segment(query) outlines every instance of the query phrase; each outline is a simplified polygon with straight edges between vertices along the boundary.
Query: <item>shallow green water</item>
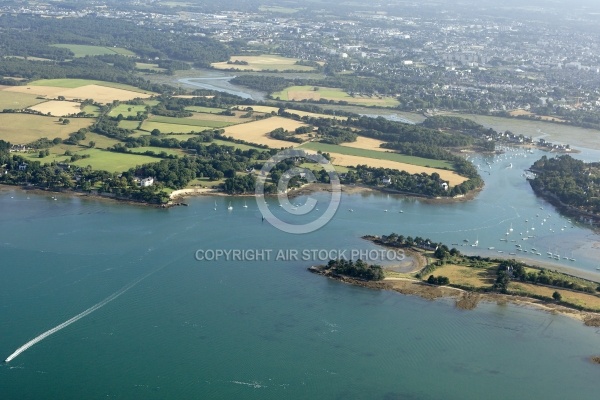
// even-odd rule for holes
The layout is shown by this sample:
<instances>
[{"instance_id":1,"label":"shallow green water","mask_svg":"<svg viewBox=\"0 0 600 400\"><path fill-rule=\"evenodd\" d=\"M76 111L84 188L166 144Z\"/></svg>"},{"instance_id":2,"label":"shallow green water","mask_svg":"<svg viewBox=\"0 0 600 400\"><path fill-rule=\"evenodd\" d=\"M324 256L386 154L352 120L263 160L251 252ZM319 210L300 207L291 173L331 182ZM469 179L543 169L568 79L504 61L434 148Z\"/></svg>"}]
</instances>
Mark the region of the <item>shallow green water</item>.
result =
<instances>
[{"instance_id":1,"label":"shallow green water","mask_svg":"<svg viewBox=\"0 0 600 400\"><path fill-rule=\"evenodd\" d=\"M547 223L559 228L567 223L550 206L536 199L519 173L537 157L512 159L493 164L486 189L472 202L436 206L379 194L343 196L341 209L327 226L311 234L298 236L281 233L262 220L255 204L234 198L232 212L225 211L230 199L217 199L217 212L212 198L190 199L190 206L164 210L45 195L32 195L17 191L0 192L0 356L2 360L32 338L78 314L146 274L153 273L113 301L31 347L9 363L0 365L1 399L164 398L418 399L593 398L597 393L598 367L588 363L587 357L600 353L600 332L570 319L520 307L483 304L473 311L460 311L448 300L433 301L344 285L306 272L311 261L240 262L236 261L200 262L193 259L197 249L373 249L372 245L358 238L362 235L396 233L425 236L447 242L479 239L480 248L465 247L460 249L473 252L515 244L499 242L511 222L516 235L529 226L523 219L536 220L536 213L552 214ZM551 233L547 224L530 243L540 248L555 247L576 257L578 262L560 261L565 265L593 272L599 255L593 247L599 237L579 226ZM326 195L316 195L324 203Z\"/></svg>"}]
</instances>

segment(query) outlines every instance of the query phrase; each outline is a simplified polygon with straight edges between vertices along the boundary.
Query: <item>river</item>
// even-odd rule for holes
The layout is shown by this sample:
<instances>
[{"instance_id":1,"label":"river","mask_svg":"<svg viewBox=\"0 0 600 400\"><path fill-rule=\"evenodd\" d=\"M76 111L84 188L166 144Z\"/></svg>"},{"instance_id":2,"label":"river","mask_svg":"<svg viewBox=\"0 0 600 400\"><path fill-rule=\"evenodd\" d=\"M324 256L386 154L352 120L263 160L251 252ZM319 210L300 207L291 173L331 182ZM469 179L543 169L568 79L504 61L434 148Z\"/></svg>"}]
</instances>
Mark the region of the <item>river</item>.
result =
<instances>
[{"instance_id":1,"label":"river","mask_svg":"<svg viewBox=\"0 0 600 400\"><path fill-rule=\"evenodd\" d=\"M43 339L0 368L0 391L3 399L197 398L250 399L421 399L592 398L597 395L598 368L586 359L600 352L600 332L567 317L511 305L481 304L473 311L457 310L450 300L429 301L400 294L354 287L308 273L305 269L317 260L288 257L274 259L278 250L376 249L374 245L359 238L365 234L390 234L419 235L447 243L479 240L479 247L459 247L466 252L482 254L512 251L515 243L500 241L512 224L511 239L520 240L528 229L535 237L520 242L539 249L543 256L519 254L526 259L545 261L548 249L576 258L555 264L596 276L600 237L584 226L567 222L552 206L534 196L521 172L540 156L519 150L495 157L476 156L474 162L482 168L487 187L473 201L440 205L378 193L343 195L341 206L333 219L321 229L306 235L285 234L263 221L254 200L236 199L203 197L188 200L189 206L164 210L68 196L37 195L10 188L0 191L0 306L0 352L3 360L31 339L89 309L94 311ZM264 261L196 261L197 250L270 249L273 255ZM284 217L282 209L272 205L274 214L300 222L315 216ZM328 201L327 193L312 194L320 204ZM120 297L101 302L125 288Z\"/></svg>"}]
</instances>

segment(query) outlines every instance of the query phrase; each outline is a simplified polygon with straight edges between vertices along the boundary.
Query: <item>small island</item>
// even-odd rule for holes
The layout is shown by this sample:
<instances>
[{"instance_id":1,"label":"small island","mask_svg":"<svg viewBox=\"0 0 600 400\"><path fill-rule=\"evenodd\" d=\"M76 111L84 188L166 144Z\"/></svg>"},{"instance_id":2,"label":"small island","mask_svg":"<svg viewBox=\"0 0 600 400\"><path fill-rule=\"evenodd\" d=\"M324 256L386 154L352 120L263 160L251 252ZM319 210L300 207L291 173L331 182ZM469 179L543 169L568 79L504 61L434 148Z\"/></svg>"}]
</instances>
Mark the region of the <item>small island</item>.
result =
<instances>
[{"instance_id":1,"label":"small island","mask_svg":"<svg viewBox=\"0 0 600 400\"><path fill-rule=\"evenodd\" d=\"M600 163L586 163L566 155L552 158L544 157L534 163L530 169L535 177L529 180L530 184L536 195L542 197L557 207L559 211L566 215L576 218L581 222L596 227L600 224L600 188L598 184L600 180Z\"/></svg>"},{"instance_id":2,"label":"small island","mask_svg":"<svg viewBox=\"0 0 600 400\"><path fill-rule=\"evenodd\" d=\"M311 272L347 283L375 289L393 290L405 294L416 295L429 299L446 297L455 299L457 307L463 309L474 309L480 300L496 302L502 304L508 302L533 305L548 311L561 313L575 317L589 326L600 327L600 283L554 270L534 266L512 259L502 259L463 255L458 250L425 238L400 235L393 233L389 235L378 236L364 235L363 239L388 248L403 252L416 260L414 269L409 272L399 272L392 267L383 267L379 265L371 265L361 260L331 260L325 265L309 267Z\"/></svg>"}]
</instances>

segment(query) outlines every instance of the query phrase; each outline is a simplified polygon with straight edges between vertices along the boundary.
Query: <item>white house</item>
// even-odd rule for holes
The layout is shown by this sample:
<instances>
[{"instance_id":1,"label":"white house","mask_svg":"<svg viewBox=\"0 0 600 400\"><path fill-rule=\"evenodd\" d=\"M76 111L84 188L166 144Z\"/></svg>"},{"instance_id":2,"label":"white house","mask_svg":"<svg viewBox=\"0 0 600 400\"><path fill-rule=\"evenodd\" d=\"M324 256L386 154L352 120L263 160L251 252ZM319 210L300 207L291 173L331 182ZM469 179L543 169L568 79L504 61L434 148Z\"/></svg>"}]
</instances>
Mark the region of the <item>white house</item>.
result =
<instances>
[{"instance_id":1,"label":"white house","mask_svg":"<svg viewBox=\"0 0 600 400\"><path fill-rule=\"evenodd\" d=\"M148 187L153 185L154 183L154 179L153 177L149 177L140 180L140 186L143 187Z\"/></svg>"},{"instance_id":2,"label":"white house","mask_svg":"<svg viewBox=\"0 0 600 400\"><path fill-rule=\"evenodd\" d=\"M392 179L389 177L385 177L382 179L382 183L388 185L392 183Z\"/></svg>"},{"instance_id":3,"label":"white house","mask_svg":"<svg viewBox=\"0 0 600 400\"><path fill-rule=\"evenodd\" d=\"M449 186L447 182L442 182L441 185L442 187L446 192L449 188Z\"/></svg>"}]
</instances>

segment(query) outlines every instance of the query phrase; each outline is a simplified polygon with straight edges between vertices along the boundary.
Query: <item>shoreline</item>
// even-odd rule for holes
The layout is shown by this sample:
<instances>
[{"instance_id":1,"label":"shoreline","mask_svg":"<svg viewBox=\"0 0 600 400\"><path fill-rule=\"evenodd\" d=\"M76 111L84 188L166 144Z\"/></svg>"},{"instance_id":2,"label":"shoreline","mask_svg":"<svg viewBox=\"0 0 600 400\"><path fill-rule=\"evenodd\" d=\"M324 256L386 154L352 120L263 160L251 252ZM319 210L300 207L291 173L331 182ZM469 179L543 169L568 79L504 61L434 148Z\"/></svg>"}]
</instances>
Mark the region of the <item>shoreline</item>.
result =
<instances>
[{"instance_id":1,"label":"shoreline","mask_svg":"<svg viewBox=\"0 0 600 400\"><path fill-rule=\"evenodd\" d=\"M342 193L347 194L376 193L374 192L397 195L406 198L411 198L418 199L433 204L443 204L470 201L477 197L483 188L473 190L467 194L460 197L435 197L435 198L406 193L387 189L383 187L373 187L361 185L345 185L340 185ZM187 188L175 191L170 196L171 200L181 199L186 197L205 196L244 197L256 197L255 193L239 194L228 194L218 189L200 188ZM291 198L293 198L318 192L331 192L331 185L323 183L309 183L298 188L290 189L287 194ZM266 195L266 197L278 197L277 193L270 195Z\"/></svg>"},{"instance_id":2,"label":"shoreline","mask_svg":"<svg viewBox=\"0 0 600 400\"><path fill-rule=\"evenodd\" d=\"M600 215L593 214L585 211L580 210L574 207L564 203L551 193L543 190L536 190L530 183L530 186L536 196L548 202L556 208L562 215L573 218L577 218L579 223L584 223L579 219L582 218L592 221L592 223L585 223L586 226L597 233L600 232Z\"/></svg>"},{"instance_id":3,"label":"shoreline","mask_svg":"<svg viewBox=\"0 0 600 400\"><path fill-rule=\"evenodd\" d=\"M167 205L143 202L129 199L121 198L114 196L90 193L86 193L74 190L68 190L62 191L42 188L35 186L9 185L0 183L0 192L6 192L12 190L19 191L25 193L31 193L35 195L43 195L50 194L73 198L84 198L115 203L131 205L132 206L163 208L167 208L174 205Z\"/></svg>"},{"instance_id":4,"label":"shoreline","mask_svg":"<svg viewBox=\"0 0 600 400\"><path fill-rule=\"evenodd\" d=\"M550 313L563 315L577 320L590 327L600 327L600 313L573 309L560 304L554 304L528 297L509 294L476 292L450 286L442 286L432 285L416 279L406 278L387 277L380 281L365 281L346 276L328 273L317 266L310 266L308 271L343 283L370 289L393 291L405 295L417 296L427 300L454 299L456 309L469 310L475 309L480 302L491 304L504 305L508 303L518 306L526 307Z\"/></svg>"}]
</instances>

